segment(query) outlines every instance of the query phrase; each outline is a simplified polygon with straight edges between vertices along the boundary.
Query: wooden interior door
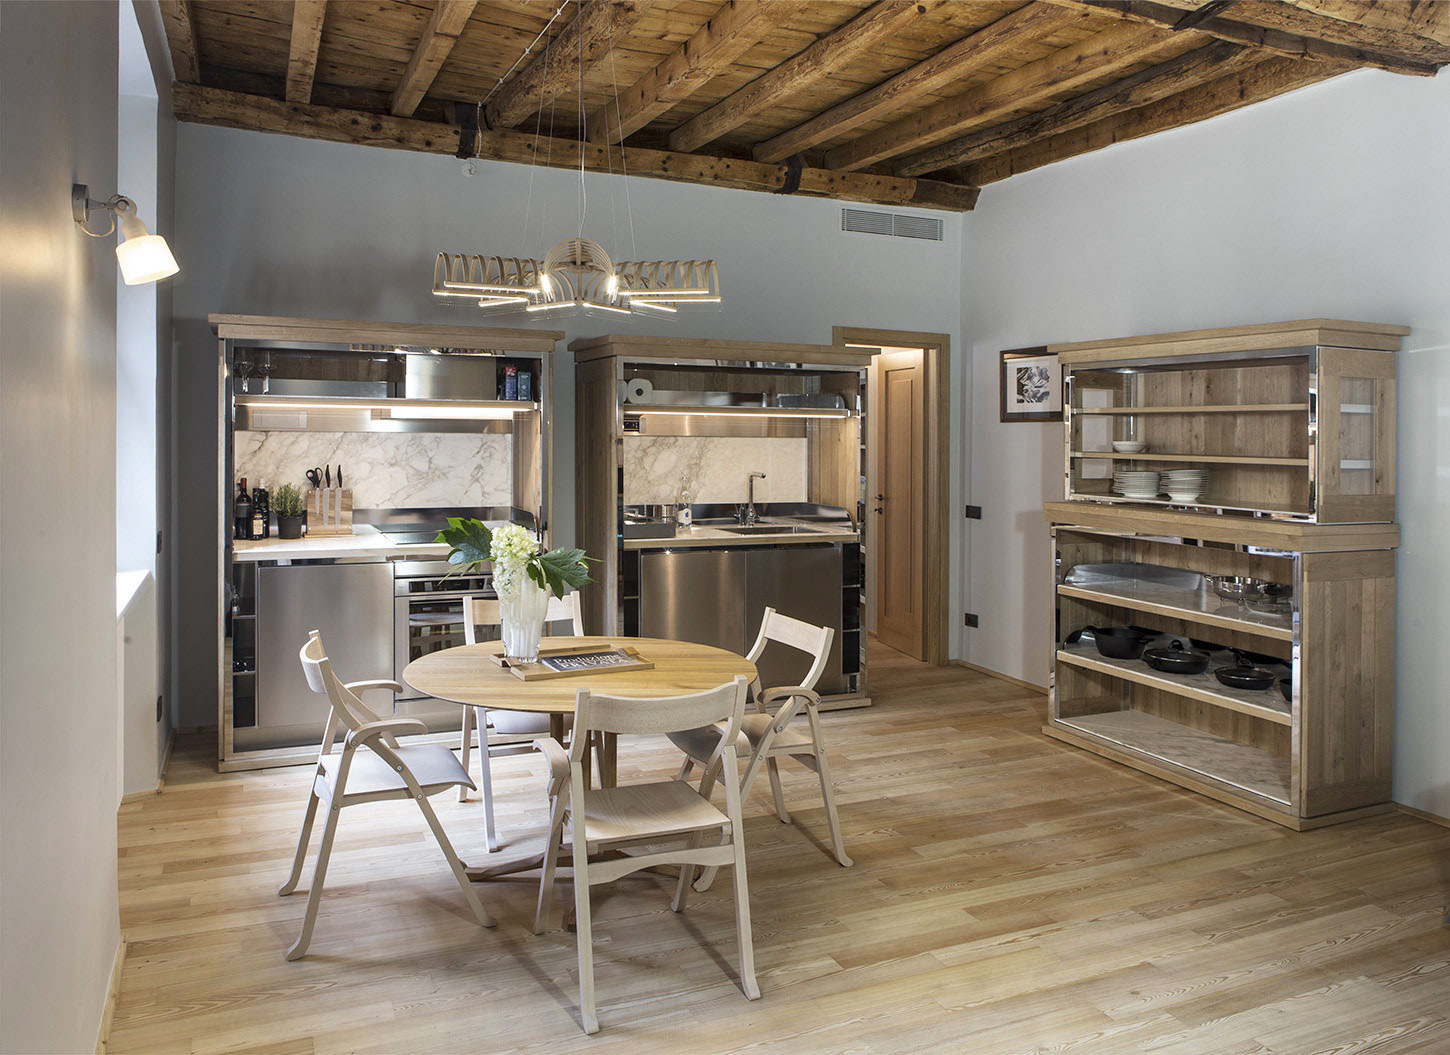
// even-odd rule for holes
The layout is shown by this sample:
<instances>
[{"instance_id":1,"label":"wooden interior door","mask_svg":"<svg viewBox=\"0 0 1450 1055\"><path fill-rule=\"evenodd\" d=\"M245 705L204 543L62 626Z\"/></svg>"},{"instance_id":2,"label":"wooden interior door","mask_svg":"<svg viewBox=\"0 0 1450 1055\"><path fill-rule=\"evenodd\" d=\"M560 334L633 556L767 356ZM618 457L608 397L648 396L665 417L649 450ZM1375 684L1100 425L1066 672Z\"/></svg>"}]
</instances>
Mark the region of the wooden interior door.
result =
<instances>
[{"instance_id":1,"label":"wooden interior door","mask_svg":"<svg viewBox=\"0 0 1450 1055\"><path fill-rule=\"evenodd\" d=\"M924 354L919 350L883 350L872 367L877 383L871 406L875 475L868 505L872 519L871 549L876 572L874 585L868 582L868 591L875 593L876 635L879 641L918 659L924 659L923 556L925 513L925 456L924 445L925 385Z\"/></svg>"}]
</instances>

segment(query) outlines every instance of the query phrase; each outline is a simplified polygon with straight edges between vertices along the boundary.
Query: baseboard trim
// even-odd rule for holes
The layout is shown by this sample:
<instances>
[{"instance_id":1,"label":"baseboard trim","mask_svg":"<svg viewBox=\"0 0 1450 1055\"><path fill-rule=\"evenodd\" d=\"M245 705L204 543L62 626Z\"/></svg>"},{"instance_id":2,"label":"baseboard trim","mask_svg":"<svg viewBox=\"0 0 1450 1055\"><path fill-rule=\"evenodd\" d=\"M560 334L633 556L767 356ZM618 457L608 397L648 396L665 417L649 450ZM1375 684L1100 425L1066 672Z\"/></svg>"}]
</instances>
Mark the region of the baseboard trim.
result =
<instances>
[{"instance_id":1,"label":"baseboard trim","mask_svg":"<svg viewBox=\"0 0 1450 1055\"><path fill-rule=\"evenodd\" d=\"M1396 803L1398 811L1415 818L1450 829L1450 818L1402 804Z\"/></svg>"},{"instance_id":2,"label":"baseboard trim","mask_svg":"<svg viewBox=\"0 0 1450 1055\"><path fill-rule=\"evenodd\" d=\"M1007 682L1028 690L1046 695L1048 691L1046 687L1025 681L982 666L958 659L947 660L947 665L958 666Z\"/></svg>"},{"instance_id":3,"label":"baseboard trim","mask_svg":"<svg viewBox=\"0 0 1450 1055\"><path fill-rule=\"evenodd\" d=\"M107 995L98 1031L95 1049L97 1055L105 1055L108 1049L113 1018L125 959L127 952L127 943L123 935L118 942L109 979Z\"/></svg>"}]
</instances>

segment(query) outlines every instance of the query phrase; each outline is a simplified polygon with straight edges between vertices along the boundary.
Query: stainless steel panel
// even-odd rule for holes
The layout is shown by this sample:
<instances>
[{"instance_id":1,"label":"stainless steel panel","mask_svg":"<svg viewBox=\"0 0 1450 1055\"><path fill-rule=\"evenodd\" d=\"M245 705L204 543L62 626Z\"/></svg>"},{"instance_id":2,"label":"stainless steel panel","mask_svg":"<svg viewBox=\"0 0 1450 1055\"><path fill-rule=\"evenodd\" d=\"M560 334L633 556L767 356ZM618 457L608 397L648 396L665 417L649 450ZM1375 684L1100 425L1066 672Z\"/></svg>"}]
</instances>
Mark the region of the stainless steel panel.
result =
<instances>
[{"instance_id":1,"label":"stainless steel panel","mask_svg":"<svg viewBox=\"0 0 1450 1055\"><path fill-rule=\"evenodd\" d=\"M435 355L410 355L405 357L405 377L404 394L408 398L493 400L497 394L497 363L495 358L488 356Z\"/></svg>"},{"instance_id":2,"label":"stainless steel panel","mask_svg":"<svg viewBox=\"0 0 1450 1055\"><path fill-rule=\"evenodd\" d=\"M823 696L846 691L841 661L842 647L843 554L841 545L797 545L748 548L745 598L748 644L754 641L764 609L769 606L781 613L818 626L827 626L835 629L828 664L816 688ZM757 663L763 687L798 685L811 663L804 653L779 643L769 644Z\"/></svg>"},{"instance_id":3,"label":"stainless steel panel","mask_svg":"<svg viewBox=\"0 0 1450 1055\"><path fill-rule=\"evenodd\" d=\"M640 636L674 639L719 647L743 654L748 648L746 594L746 553L743 549L688 549L640 552Z\"/></svg>"},{"instance_id":4,"label":"stainless steel panel","mask_svg":"<svg viewBox=\"0 0 1450 1055\"><path fill-rule=\"evenodd\" d=\"M328 699L309 690L297 655L312 629L320 630L335 671L345 681L393 677L393 599L391 566L384 562L262 566L257 573L257 743L249 746L287 746L320 741L330 707ZM381 707L382 700L365 701Z\"/></svg>"}]
</instances>

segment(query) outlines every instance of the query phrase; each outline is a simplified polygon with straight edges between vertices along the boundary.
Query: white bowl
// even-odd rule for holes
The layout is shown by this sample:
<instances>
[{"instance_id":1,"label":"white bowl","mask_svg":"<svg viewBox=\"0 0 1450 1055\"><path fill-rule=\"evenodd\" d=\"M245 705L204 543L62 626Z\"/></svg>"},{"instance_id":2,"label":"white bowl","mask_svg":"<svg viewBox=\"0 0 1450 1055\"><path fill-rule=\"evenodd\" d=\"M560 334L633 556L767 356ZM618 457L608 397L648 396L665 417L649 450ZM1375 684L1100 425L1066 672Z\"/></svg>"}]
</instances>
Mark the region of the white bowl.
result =
<instances>
[{"instance_id":1,"label":"white bowl","mask_svg":"<svg viewBox=\"0 0 1450 1055\"><path fill-rule=\"evenodd\" d=\"M1115 452L1122 453L1139 453L1144 451L1146 447L1146 443L1139 441L1113 441L1112 446Z\"/></svg>"},{"instance_id":2,"label":"white bowl","mask_svg":"<svg viewBox=\"0 0 1450 1055\"><path fill-rule=\"evenodd\" d=\"M1197 502L1201 496L1201 492L1195 491L1185 493L1170 491L1168 493L1171 501L1187 503Z\"/></svg>"}]
</instances>

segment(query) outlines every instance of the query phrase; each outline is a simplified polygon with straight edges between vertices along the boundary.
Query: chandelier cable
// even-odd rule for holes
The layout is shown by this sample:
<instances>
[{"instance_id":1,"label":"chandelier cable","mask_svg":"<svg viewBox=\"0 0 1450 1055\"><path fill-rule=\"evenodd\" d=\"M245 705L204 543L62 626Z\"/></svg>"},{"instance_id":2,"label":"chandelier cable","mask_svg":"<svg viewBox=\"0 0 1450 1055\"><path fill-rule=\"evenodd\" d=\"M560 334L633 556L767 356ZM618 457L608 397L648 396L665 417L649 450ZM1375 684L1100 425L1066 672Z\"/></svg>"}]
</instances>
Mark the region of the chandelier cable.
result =
<instances>
[{"instance_id":1,"label":"chandelier cable","mask_svg":"<svg viewBox=\"0 0 1450 1055\"><path fill-rule=\"evenodd\" d=\"M626 210L631 242L631 255L635 260L639 259L634 226L627 169L626 151L624 142L621 105L620 105L611 27L610 69L616 115L616 129L619 133L619 147L621 158L621 173L626 201ZM606 134L606 150L612 152L612 136ZM606 113L606 132L608 134Z\"/></svg>"}]
</instances>

